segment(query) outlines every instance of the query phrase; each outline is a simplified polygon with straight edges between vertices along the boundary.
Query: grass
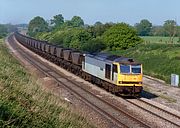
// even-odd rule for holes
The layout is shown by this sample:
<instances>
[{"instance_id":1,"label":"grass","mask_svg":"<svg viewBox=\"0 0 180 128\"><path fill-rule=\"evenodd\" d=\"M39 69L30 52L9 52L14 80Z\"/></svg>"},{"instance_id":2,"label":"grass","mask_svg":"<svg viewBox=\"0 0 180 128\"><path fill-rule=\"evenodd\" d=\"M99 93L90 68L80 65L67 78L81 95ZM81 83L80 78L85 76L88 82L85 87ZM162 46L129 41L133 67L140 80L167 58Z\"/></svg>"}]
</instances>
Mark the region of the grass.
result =
<instances>
[{"instance_id":1,"label":"grass","mask_svg":"<svg viewBox=\"0 0 180 128\"><path fill-rule=\"evenodd\" d=\"M19 63L19 62L10 55L2 40L0 40L0 97L0 127L8 127L15 128L19 127L24 128L69 128L92 127L95 127L88 123L86 119L75 113L71 111L69 107L68 108L68 104L61 99L43 90L41 86L37 84L37 80L28 73L26 71Z\"/></svg>"},{"instance_id":2,"label":"grass","mask_svg":"<svg viewBox=\"0 0 180 128\"><path fill-rule=\"evenodd\" d=\"M112 53L118 55L123 55L127 57L131 57L143 63L143 73L160 79L164 80L168 83L170 83L170 76L172 73L180 75L180 44L169 44L151 43L146 43L142 44L141 44L136 47L128 49L129 50L125 50L109 51Z\"/></svg>"},{"instance_id":3,"label":"grass","mask_svg":"<svg viewBox=\"0 0 180 128\"><path fill-rule=\"evenodd\" d=\"M152 92L151 91L147 86L143 86L143 90L148 92Z\"/></svg>"},{"instance_id":4,"label":"grass","mask_svg":"<svg viewBox=\"0 0 180 128\"><path fill-rule=\"evenodd\" d=\"M169 39L171 38L167 37L155 36L142 36L141 38L147 43L169 43ZM179 42L179 37L174 37L174 39L173 43L179 43L178 40Z\"/></svg>"},{"instance_id":5,"label":"grass","mask_svg":"<svg viewBox=\"0 0 180 128\"><path fill-rule=\"evenodd\" d=\"M161 94L161 95L158 96L161 97L161 98L166 100L170 103L176 103L177 101L177 100L172 98L172 97Z\"/></svg>"}]
</instances>

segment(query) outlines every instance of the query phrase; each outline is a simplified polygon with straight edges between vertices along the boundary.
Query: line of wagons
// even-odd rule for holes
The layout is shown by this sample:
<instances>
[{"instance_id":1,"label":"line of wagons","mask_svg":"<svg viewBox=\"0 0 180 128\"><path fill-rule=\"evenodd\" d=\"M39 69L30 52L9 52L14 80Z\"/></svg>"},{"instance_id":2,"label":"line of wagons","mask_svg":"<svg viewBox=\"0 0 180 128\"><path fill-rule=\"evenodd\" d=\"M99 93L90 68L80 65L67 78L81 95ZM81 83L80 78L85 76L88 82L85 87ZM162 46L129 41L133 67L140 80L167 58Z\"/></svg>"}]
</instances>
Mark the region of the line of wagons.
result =
<instances>
[{"instance_id":1,"label":"line of wagons","mask_svg":"<svg viewBox=\"0 0 180 128\"><path fill-rule=\"evenodd\" d=\"M111 55L106 53L90 54L85 54L79 51L73 49L65 48L55 45L50 44L46 41L37 40L30 37L28 37L16 32L15 35L16 40L22 44L29 49L33 51L43 57L71 72L78 76L79 76L86 80L96 84L113 93L124 95L138 95L141 93L142 89L142 64L138 62L133 60L132 58L128 58L119 56Z\"/></svg>"},{"instance_id":2,"label":"line of wagons","mask_svg":"<svg viewBox=\"0 0 180 128\"><path fill-rule=\"evenodd\" d=\"M67 48L65 48L55 45L50 44L46 41L37 40L33 38L22 35L18 33L15 33L16 36L15 36L18 41L25 46L36 53L49 60L59 65L67 70L72 72L76 74L77 75L81 73L81 70L82 62L84 58L83 53L79 52L79 51Z\"/></svg>"}]
</instances>

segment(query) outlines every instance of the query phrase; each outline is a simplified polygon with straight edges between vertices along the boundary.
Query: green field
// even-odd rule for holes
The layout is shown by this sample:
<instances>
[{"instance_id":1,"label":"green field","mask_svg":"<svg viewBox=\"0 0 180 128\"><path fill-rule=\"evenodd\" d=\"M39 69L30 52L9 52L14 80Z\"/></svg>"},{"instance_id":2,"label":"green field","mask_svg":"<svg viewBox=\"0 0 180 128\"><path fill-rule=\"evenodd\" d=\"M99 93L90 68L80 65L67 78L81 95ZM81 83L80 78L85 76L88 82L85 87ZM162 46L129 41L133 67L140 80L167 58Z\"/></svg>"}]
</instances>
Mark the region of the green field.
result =
<instances>
[{"instance_id":1,"label":"green field","mask_svg":"<svg viewBox=\"0 0 180 128\"><path fill-rule=\"evenodd\" d=\"M140 37L144 40L145 43L170 43L169 40L171 38L167 37L153 36L142 36L144 37ZM173 43L178 43L179 37L174 37L174 39Z\"/></svg>"},{"instance_id":2,"label":"green field","mask_svg":"<svg viewBox=\"0 0 180 128\"><path fill-rule=\"evenodd\" d=\"M174 73L180 75L180 44L176 44L150 43L145 43L141 44L136 47L126 50L125 50L110 51L111 53L119 55L123 55L127 57L131 57L143 63L143 69L144 74L146 74L160 79L164 80L168 83L170 83L170 77L171 73Z\"/></svg>"},{"instance_id":3,"label":"green field","mask_svg":"<svg viewBox=\"0 0 180 128\"><path fill-rule=\"evenodd\" d=\"M77 114L72 112L69 107L68 103L65 103L62 99L47 92L43 90L41 86L37 84L37 80L28 73L26 71L19 63L19 62L10 55L2 40L0 40L0 97L0 127L5 128L5 127L12 128L69 128L94 127L88 123L86 119Z\"/></svg>"}]
</instances>

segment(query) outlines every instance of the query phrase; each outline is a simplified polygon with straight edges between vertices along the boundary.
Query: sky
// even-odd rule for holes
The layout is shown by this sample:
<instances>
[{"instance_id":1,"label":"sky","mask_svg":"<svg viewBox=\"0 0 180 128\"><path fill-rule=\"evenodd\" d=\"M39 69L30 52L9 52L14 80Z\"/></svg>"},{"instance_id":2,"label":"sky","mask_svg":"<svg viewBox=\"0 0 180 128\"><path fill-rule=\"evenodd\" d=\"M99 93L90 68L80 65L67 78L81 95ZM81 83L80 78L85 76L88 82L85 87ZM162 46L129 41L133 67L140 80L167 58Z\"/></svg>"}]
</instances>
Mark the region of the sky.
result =
<instances>
[{"instance_id":1,"label":"sky","mask_svg":"<svg viewBox=\"0 0 180 128\"><path fill-rule=\"evenodd\" d=\"M118 22L124 22L133 25L143 19L147 19L155 25L162 25L165 20L175 20L179 25L180 21L180 0L0 0L0 23L2 24L9 23L14 24L25 23L29 23L30 20L36 16L41 16L46 20L50 20L54 16L58 14L62 14L65 20L69 20L75 15L79 16L84 20L85 24L93 24L97 21L101 21L102 23L111 22L117 23Z\"/></svg>"}]
</instances>

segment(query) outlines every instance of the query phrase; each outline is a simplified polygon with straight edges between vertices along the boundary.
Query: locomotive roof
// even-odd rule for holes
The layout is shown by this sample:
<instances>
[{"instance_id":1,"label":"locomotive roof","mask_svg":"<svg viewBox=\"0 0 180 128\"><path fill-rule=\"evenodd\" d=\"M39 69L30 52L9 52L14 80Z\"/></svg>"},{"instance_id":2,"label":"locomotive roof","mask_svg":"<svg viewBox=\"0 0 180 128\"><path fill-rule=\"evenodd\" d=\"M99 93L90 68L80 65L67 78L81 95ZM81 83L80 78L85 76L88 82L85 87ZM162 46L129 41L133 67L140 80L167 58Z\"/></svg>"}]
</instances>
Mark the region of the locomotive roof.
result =
<instances>
[{"instance_id":1,"label":"locomotive roof","mask_svg":"<svg viewBox=\"0 0 180 128\"><path fill-rule=\"evenodd\" d=\"M115 62L125 64L139 64L141 63L136 61L132 58L129 58L121 56L113 55L106 53L99 53L95 54L89 54L87 55L93 58L95 58L99 60L111 62Z\"/></svg>"}]
</instances>

